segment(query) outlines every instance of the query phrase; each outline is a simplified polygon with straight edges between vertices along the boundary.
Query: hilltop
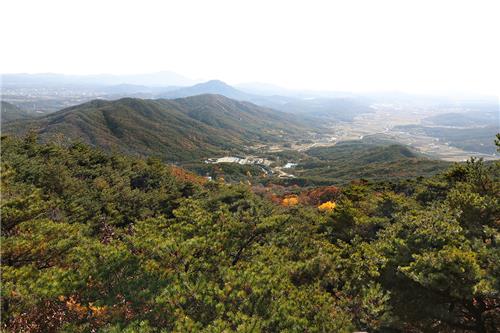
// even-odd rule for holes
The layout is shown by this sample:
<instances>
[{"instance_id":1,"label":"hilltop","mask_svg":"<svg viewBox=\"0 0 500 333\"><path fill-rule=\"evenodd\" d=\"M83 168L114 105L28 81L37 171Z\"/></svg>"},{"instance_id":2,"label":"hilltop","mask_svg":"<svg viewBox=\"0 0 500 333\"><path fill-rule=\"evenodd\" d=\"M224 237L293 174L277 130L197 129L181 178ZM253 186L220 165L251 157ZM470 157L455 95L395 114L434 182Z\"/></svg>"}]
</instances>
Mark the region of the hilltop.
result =
<instances>
[{"instance_id":1,"label":"hilltop","mask_svg":"<svg viewBox=\"0 0 500 333\"><path fill-rule=\"evenodd\" d=\"M392 181L421 176L431 176L444 170L450 166L449 162L433 159L410 148L393 141L367 138L363 140L343 141L332 146L320 147L315 147L303 152L278 153L284 160L297 162L296 166L289 171L297 177L290 179L284 179L279 182L283 184L304 186L317 185L345 184L355 179L363 179L373 181Z\"/></svg>"},{"instance_id":2,"label":"hilltop","mask_svg":"<svg viewBox=\"0 0 500 333\"><path fill-rule=\"evenodd\" d=\"M209 81L193 85L194 86L184 87L171 91L165 93L160 95L159 97L166 98L179 98L198 95L203 94L215 94L222 95L228 98L239 100L250 101L254 98L254 96L241 91L229 85L222 81L218 80L211 80Z\"/></svg>"}]
</instances>

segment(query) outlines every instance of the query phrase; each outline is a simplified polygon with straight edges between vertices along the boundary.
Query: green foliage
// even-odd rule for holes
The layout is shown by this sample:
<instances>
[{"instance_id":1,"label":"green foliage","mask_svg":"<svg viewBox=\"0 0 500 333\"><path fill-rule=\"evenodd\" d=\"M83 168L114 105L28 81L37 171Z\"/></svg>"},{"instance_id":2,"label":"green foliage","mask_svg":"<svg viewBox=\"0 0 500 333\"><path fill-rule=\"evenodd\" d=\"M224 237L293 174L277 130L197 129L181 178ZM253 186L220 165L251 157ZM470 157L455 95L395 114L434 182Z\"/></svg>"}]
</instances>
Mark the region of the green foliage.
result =
<instances>
[{"instance_id":1,"label":"green foliage","mask_svg":"<svg viewBox=\"0 0 500 333\"><path fill-rule=\"evenodd\" d=\"M141 159L106 153L79 143L64 147L53 144L38 144L35 136L21 140L6 137L2 138L2 223L1 244L2 266L2 330L8 332L273 332L351 332L357 330L376 332L494 332L499 321L500 259L499 240L498 164L487 164L474 160L431 179L389 183L352 182L335 192L336 207L330 212L321 212L315 207L302 206L282 207L252 192L249 186L197 181L155 159Z\"/></svg>"}]
</instances>

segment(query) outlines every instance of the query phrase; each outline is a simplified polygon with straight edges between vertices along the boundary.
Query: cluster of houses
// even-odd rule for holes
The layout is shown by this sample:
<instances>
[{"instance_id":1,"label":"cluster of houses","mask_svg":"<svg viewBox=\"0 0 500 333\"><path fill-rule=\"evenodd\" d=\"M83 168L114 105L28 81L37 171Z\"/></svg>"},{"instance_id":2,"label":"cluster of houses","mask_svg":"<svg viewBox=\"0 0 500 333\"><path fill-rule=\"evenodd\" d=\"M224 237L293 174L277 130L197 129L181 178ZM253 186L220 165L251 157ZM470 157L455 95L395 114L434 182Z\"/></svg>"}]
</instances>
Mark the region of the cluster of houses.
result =
<instances>
[{"instance_id":1,"label":"cluster of houses","mask_svg":"<svg viewBox=\"0 0 500 333\"><path fill-rule=\"evenodd\" d=\"M220 163L235 163L243 165L247 164L250 165L260 165L268 167L270 166L272 162L264 158L255 157L251 156L245 157L239 157L225 156L227 157L215 158L210 158L206 160L205 159L205 163L213 164Z\"/></svg>"}]
</instances>

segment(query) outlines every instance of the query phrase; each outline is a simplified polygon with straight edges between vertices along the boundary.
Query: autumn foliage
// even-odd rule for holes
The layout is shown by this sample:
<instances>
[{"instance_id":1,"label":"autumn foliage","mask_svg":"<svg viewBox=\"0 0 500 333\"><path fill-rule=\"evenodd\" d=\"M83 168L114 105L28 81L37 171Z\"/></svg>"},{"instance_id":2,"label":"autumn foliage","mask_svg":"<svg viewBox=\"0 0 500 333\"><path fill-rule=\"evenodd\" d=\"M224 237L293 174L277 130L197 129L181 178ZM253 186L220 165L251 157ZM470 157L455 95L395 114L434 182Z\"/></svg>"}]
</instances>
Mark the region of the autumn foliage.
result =
<instances>
[{"instance_id":1,"label":"autumn foliage","mask_svg":"<svg viewBox=\"0 0 500 333\"><path fill-rule=\"evenodd\" d=\"M172 166L171 167L171 171L173 176L182 181L185 181L202 185L206 183L207 179L203 177L201 177L193 173L189 172L184 169L178 167Z\"/></svg>"},{"instance_id":2,"label":"autumn foliage","mask_svg":"<svg viewBox=\"0 0 500 333\"><path fill-rule=\"evenodd\" d=\"M321 211L329 212L333 211L336 206L336 203L331 201L327 201L319 205L318 208Z\"/></svg>"},{"instance_id":3,"label":"autumn foliage","mask_svg":"<svg viewBox=\"0 0 500 333\"><path fill-rule=\"evenodd\" d=\"M326 186L322 187L319 187L304 191L301 192L300 197L300 202L308 205L317 206L324 202L331 201L336 201L339 197L341 195L341 191L338 187L334 186Z\"/></svg>"},{"instance_id":4,"label":"autumn foliage","mask_svg":"<svg viewBox=\"0 0 500 333\"><path fill-rule=\"evenodd\" d=\"M298 196L294 195L292 195L285 197L282 201L282 206L289 207L297 205L299 203L299 199Z\"/></svg>"}]
</instances>

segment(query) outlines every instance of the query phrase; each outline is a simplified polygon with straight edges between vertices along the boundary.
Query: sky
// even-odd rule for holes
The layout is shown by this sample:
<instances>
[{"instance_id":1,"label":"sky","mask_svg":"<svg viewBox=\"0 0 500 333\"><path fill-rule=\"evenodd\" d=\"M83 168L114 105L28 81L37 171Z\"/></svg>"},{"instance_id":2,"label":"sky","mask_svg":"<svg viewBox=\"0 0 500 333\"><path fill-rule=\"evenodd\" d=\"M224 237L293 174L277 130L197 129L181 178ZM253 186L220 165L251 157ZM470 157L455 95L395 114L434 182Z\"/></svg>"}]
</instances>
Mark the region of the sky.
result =
<instances>
[{"instance_id":1,"label":"sky","mask_svg":"<svg viewBox=\"0 0 500 333\"><path fill-rule=\"evenodd\" d=\"M2 17L0 21L1 34L0 73L36 73L49 72L69 74L131 74L170 70L193 79L220 79L232 84L244 82L266 82L289 88L352 91L463 92L500 95L500 1L474 0L383 0L307 1L171 0L167 1L89 0L6 0L1 2Z\"/></svg>"}]
</instances>

